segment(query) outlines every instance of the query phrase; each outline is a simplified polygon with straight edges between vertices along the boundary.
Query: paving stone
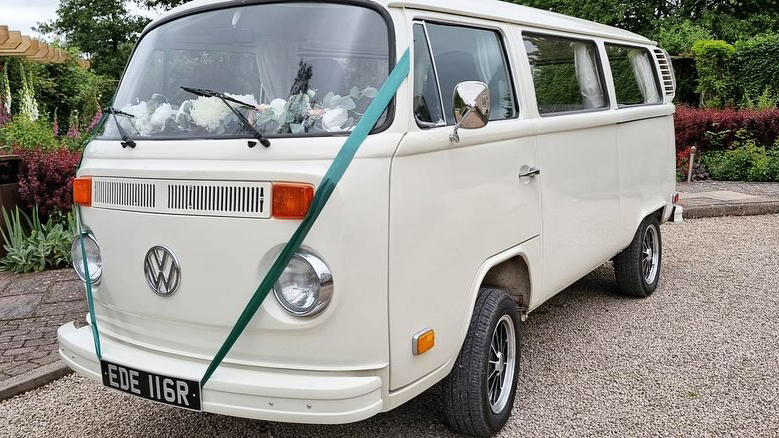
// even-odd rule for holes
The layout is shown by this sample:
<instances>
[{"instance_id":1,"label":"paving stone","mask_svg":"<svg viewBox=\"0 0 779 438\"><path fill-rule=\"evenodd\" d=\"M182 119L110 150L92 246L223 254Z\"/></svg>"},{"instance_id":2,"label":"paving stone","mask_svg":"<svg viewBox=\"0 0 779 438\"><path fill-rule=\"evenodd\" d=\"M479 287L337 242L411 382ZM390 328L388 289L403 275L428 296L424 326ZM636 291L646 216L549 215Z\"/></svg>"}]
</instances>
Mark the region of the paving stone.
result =
<instances>
[{"instance_id":1,"label":"paving stone","mask_svg":"<svg viewBox=\"0 0 779 438\"><path fill-rule=\"evenodd\" d=\"M43 357L38 359L33 359L32 362L36 363L41 366L50 364L55 362L60 359L59 352L58 354L58 349L55 349L54 353L51 353L46 356Z\"/></svg>"},{"instance_id":2,"label":"paving stone","mask_svg":"<svg viewBox=\"0 0 779 438\"><path fill-rule=\"evenodd\" d=\"M4 290L0 294L0 295L5 296L27 294L39 294L47 292L54 280L52 276L49 272L42 272L40 273L18 274Z\"/></svg>"},{"instance_id":3,"label":"paving stone","mask_svg":"<svg viewBox=\"0 0 779 438\"><path fill-rule=\"evenodd\" d=\"M18 347L20 348L15 348L9 349L4 351L4 356L9 356L13 357L22 354L31 352L36 350L36 348L34 347Z\"/></svg>"},{"instance_id":4,"label":"paving stone","mask_svg":"<svg viewBox=\"0 0 779 438\"><path fill-rule=\"evenodd\" d=\"M35 340L39 339L43 337L43 332L33 327L29 333L22 335L15 336L13 337L13 341L18 341Z\"/></svg>"},{"instance_id":5,"label":"paving stone","mask_svg":"<svg viewBox=\"0 0 779 438\"><path fill-rule=\"evenodd\" d=\"M35 311L36 316L61 315L78 312L85 311L86 307L86 303L81 301L65 301L67 302L49 303L39 305L36 312Z\"/></svg>"},{"instance_id":6,"label":"paving stone","mask_svg":"<svg viewBox=\"0 0 779 438\"><path fill-rule=\"evenodd\" d=\"M67 269L62 269L54 271L51 271L52 277L55 281L65 281L78 280L80 283L80 280L76 274L74 269L70 268L65 268Z\"/></svg>"},{"instance_id":7,"label":"paving stone","mask_svg":"<svg viewBox=\"0 0 779 438\"><path fill-rule=\"evenodd\" d=\"M78 279L74 280L67 280L55 282L51 287L44 300L45 303L54 303L67 301L82 300L85 298L85 292L83 284L84 284L81 280Z\"/></svg>"},{"instance_id":8,"label":"paving stone","mask_svg":"<svg viewBox=\"0 0 779 438\"><path fill-rule=\"evenodd\" d=\"M49 345L56 341L56 336L52 336L50 337L46 337L44 338L31 340L23 341L23 345L26 347L31 346L38 346Z\"/></svg>"},{"instance_id":9,"label":"paving stone","mask_svg":"<svg viewBox=\"0 0 779 438\"><path fill-rule=\"evenodd\" d=\"M31 362L36 359L39 359L48 355L49 353L48 349L41 349L36 346L34 350L27 353L20 354L15 357L15 361L16 360ZM51 344L51 342L48 343Z\"/></svg>"},{"instance_id":10,"label":"paving stone","mask_svg":"<svg viewBox=\"0 0 779 438\"><path fill-rule=\"evenodd\" d=\"M0 319L4 319L8 320L28 317L35 313L36 309L42 298L42 294L26 294L24 295L8 296L0 298ZM7 335L4 329L3 334Z\"/></svg>"},{"instance_id":11,"label":"paving stone","mask_svg":"<svg viewBox=\"0 0 779 438\"><path fill-rule=\"evenodd\" d=\"M2 291L6 289L6 288L13 280L16 276L17 275L12 273L6 272L0 272L0 295L2 295Z\"/></svg>"},{"instance_id":12,"label":"paving stone","mask_svg":"<svg viewBox=\"0 0 779 438\"><path fill-rule=\"evenodd\" d=\"M39 365L33 362L25 362L15 367L5 370L5 373L11 376L15 376L31 370L35 369L39 367Z\"/></svg>"},{"instance_id":13,"label":"paving stone","mask_svg":"<svg viewBox=\"0 0 779 438\"><path fill-rule=\"evenodd\" d=\"M21 340L16 340L18 341L12 341L0 342L0 354L1 356L4 352L4 351L9 349L18 348L24 346L25 341Z\"/></svg>"}]
</instances>

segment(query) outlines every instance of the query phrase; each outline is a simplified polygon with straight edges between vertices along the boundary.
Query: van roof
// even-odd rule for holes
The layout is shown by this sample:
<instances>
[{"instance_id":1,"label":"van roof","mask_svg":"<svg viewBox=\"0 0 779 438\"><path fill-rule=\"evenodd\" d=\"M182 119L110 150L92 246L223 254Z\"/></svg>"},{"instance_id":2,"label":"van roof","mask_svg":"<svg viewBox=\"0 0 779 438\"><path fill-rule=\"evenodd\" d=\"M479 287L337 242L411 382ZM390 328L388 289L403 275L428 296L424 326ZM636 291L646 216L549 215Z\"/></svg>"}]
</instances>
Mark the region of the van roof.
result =
<instances>
[{"instance_id":1,"label":"van roof","mask_svg":"<svg viewBox=\"0 0 779 438\"><path fill-rule=\"evenodd\" d=\"M386 8L406 8L442 12L458 15L480 18L496 21L512 23L546 29L635 42L643 44L655 44L651 40L632 32L586 20L498 0L448 0L444 2L440 0L368 0ZM185 14L189 11L215 5L228 5L233 2L237 6L251 4L245 0L196 0L174 8L148 24L146 32L161 22L166 21L177 15Z\"/></svg>"}]
</instances>

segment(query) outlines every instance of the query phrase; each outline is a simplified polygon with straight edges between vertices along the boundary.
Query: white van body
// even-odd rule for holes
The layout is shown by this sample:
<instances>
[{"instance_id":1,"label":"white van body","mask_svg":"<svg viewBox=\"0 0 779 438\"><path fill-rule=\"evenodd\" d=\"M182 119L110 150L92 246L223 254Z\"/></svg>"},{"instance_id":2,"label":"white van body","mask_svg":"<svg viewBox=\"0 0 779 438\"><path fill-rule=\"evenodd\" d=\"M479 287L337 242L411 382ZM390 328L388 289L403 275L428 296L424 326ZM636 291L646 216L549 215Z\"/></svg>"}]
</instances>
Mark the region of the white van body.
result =
<instances>
[{"instance_id":1,"label":"white van body","mask_svg":"<svg viewBox=\"0 0 779 438\"><path fill-rule=\"evenodd\" d=\"M486 286L501 288L511 296L523 318L560 291L627 248L646 217L668 222L674 212L675 172L673 84L668 57L651 41L626 31L539 10L491 0L351 0L339 4L374 10L387 21L391 64L411 48L411 73L396 93L384 129L368 136L303 245L325 262L333 274L333 297L322 313L304 318L292 314L270 295L209 382L202 389L202 411L274 421L313 423L351 423L393 409L431 387L452 371L466 337L479 291ZM92 177L92 206L81 208L83 223L99 244L102 274L94 289L96 315L105 360L160 374L198 381L259 283L300 221L275 219L269 207L273 182L295 182L317 186L344 142L345 135L271 137L271 148L247 147L248 136L202 139L136 138L137 147L122 148L116 138L98 137L87 146L78 177ZM460 142L451 142L452 124L421 125L414 111L414 24L456 26L494 31L503 47L514 104L513 117L491 121L481 129L460 129ZM606 101L602 109L541 114L525 35L584 41L596 49ZM646 50L656 76L659 100L647 104L619 105L605 44ZM59 328L60 354L67 365L82 375L102 380L90 329L70 323ZM144 257L155 245L167 247L180 263L180 285L175 293L164 297L151 291L144 274ZM176 193L219 193L219 186L238 191L243 187L264 189L265 205L260 213L235 206L209 210L193 208L191 198L177 200ZM210 1L189 2L150 24L141 39L184 18L268 1ZM428 328L435 330L435 346L424 354L413 354L413 336ZM120 91L135 70L131 60ZM519 177L529 169L539 169L538 175Z\"/></svg>"}]
</instances>

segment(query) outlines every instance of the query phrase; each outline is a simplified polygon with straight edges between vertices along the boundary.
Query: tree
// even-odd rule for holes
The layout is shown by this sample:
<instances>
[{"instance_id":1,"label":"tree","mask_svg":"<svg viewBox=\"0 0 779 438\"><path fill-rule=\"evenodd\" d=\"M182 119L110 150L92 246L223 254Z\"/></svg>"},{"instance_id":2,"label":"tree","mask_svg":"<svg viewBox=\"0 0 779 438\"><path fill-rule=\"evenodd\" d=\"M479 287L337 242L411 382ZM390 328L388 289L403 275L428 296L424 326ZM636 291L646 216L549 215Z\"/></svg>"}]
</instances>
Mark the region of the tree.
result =
<instances>
[{"instance_id":1,"label":"tree","mask_svg":"<svg viewBox=\"0 0 779 438\"><path fill-rule=\"evenodd\" d=\"M78 47L92 56L94 71L116 79L120 76L138 35L149 21L146 17L130 14L125 0L61 0L56 19L45 23L39 23L38 31L63 37L67 43Z\"/></svg>"},{"instance_id":2,"label":"tree","mask_svg":"<svg viewBox=\"0 0 779 438\"><path fill-rule=\"evenodd\" d=\"M134 0L140 7L144 7L148 9L157 9L168 10L181 5L192 0Z\"/></svg>"},{"instance_id":3,"label":"tree","mask_svg":"<svg viewBox=\"0 0 779 438\"><path fill-rule=\"evenodd\" d=\"M734 43L740 39L745 39L759 33L775 31L779 28L779 0L610 0L513 0L513 2L582 18L618 27L644 35L651 38L657 38L661 29L669 29L676 25L687 26L694 25L712 34L712 37Z\"/></svg>"}]
</instances>

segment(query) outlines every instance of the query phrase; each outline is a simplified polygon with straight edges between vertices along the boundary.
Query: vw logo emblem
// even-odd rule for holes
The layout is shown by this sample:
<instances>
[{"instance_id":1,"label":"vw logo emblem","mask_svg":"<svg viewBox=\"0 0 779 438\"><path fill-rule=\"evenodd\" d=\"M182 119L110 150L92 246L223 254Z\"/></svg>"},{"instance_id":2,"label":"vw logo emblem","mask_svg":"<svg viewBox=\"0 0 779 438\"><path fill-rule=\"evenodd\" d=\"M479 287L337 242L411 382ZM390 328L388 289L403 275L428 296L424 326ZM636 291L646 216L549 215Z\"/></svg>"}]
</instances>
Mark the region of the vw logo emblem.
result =
<instances>
[{"instance_id":1,"label":"vw logo emblem","mask_svg":"<svg viewBox=\"0 0 779 438\"><path fill-rule=\"evenodd\" d=\"M170 296L176 291L180 283L180 266L178 260L171 250L163 246L153 246L146 254L144 264L144 272L147 283L154 293L161 296Z\"/></svg>"}]
</instances>

